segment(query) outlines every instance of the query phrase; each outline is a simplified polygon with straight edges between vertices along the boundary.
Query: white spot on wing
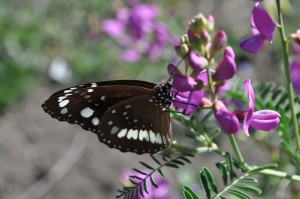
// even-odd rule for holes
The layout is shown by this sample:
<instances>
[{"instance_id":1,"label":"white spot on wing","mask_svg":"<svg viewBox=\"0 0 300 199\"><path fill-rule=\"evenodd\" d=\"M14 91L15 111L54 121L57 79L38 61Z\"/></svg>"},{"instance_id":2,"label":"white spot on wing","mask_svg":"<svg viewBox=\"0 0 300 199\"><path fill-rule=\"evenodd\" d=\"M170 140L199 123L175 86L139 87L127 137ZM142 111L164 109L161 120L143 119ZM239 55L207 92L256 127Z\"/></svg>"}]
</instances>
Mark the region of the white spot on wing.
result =
<instances>
[{"instance_id":1,"label":"white spot on wing","mask_svg":"<svg viewBox=\"0 0 300 199\"><path fill-rule=\"evenodd\" d=\"M95 125L95 126L99 124L99 119L96 117L95 116L92 120L93 125Z\"/></svg>"},{"instance_id":2,"label":"white spot on wing","mask_svg":"<svg viewBox=\"0 0 300 199\"><path fill-rule=\"evenodd\" d=\"M100 99L103 101L105 101L106 96L102 96Z\"/></svg>"},{"instance_id":3,"label":"white spot on wing","mask_svg":"<svg viewBox=\"0 0 300 199\"><path fill-rule=\"evenodd\" d=\"M115 126L113 128L112 126L111 133L112 134L114 134L118 132L119 128Z\"/></svg>"},{"instance_id":4,"label":"white spot on wing","mask_svg":"<svg viewBox=\"0 0 300 199\"><path fill-rule=\"evenodd\" d=\"M149 136L150 134L150 139L151 143L155 143L156 141L156 137L154 132L150 130Z\"/></svg>"},{"instance_id":5,"label":"white spot on wing","mask_svg":"<svg viewBox=\"0 0 300 199\"><path fill-rule=\"evenodd\" d=\"M157 133L156 136L156 143L161 144L162 144L162 139L160 133Z\"/></svg>"},{"instance_id":6,"label":"white spot on wing","mask_svg":"<svg viewBox=\"0 0 300 199\"><path fill-rule=\"evenodd\" d=\"M59 106L62 107L66 106L69 102L70 101L66 99L66 100L63 101L59 103Z\"/></svg>"},{"instance_id":7,"label":"white spot on wing","mask_svg":"<svg viewBox=\"0 0 300 199\"><path fill-rule=\"evenodd\" d=\"M93 89L88 89L87 92L93 92Z\"/></svg>"},{"instance_id":8,"label":"white spot on wing","mask_svg":"<svg viewBox=\"0 0 300 199\"><path fill-rule=\"evenodd\" d=\"M162 139L164 144L167 144L167 141L165 136L163 135L162 134Z\"/></svg>"},{"instance_id":9,"label":"white spot on wing","mask_svg":"<svg viewBox=\"0 0 300 199\"><path fill-rule=\"evenodd\" d=\"M114 122L110 121L109 120L108 125L112 125L113 123Z\"/></svg>"},{"instance_id":10,"label":"white spot on wing","mask_svg":"<svg viewBox=\"0 0 300 199\"><path fill-rule=\"evenodd\" d=\"M63 108L60 113L62 114L66 114L68 111L68 109L67 108Z\"/></svg>"},{"instance_id":11,"label":"white spot on wing","mask_svg":"<svg viewBox=\"0 0 300 199\"><path fill-rule=\"evenodd\" d=\"M68 93L72 92L72 90L65 90L64 93Z\"/></svg>"},{"instance_id":12,"label":"white spot on wing","mask_svg":"<svg viewBox=\"0 0 300 199\"><path fill-rule=\"evenodd\" d=\"M138 137L138 130L135 130L131 129L128 131L127 138L129 139L133 138L135 141Z\"/></svg>"},{"instance_id":13,"label":"white spot on wing","mask_svg":"<svg viewBox=\"0 0 300 199\"><path fill-rule=\"evenodd\" d=\"M130 108L132 106L130 105L126 105L125 108L126 109Z\"/></svg>"},{"instance_id":14,"label":"white spot on wing","mask_svg":"<svg viewBox=\"0 0 300 199\"><path fill-rule=\"evenodd\" d=\"M87 118L88 118L93 115L94 111L88 107L87 107L83 109L82 109L80 113L82 117Z\"/></svg>"},{"instance_id":15,"label":"white spot on wing","mask_svg":"<svg viewBox=\"0 0 300 199\"><path fill-rule=\"evenodd\" d=\"M149 142L149 135L147 131L145 130L140 130L139 135L139 140L142 141L145 139L145 141Z\"/></svg>"},{"instance_id":16,"label":"white spot on wing","mask_svg":"<svg viewBox=\"0 0 300 199\"><path fill-rule=\"evenodd\" d=\"M113 114L117 112L116 111L115 109L110 112L113 113Z\"/></svg>"},{"instance_id":17,"label":"white spot on wing","mask_svg":"<svg viewBox=\"0 0 300 199\"><path fill-rule=\"evenodd\" d=\"M122 138L126 136L127 130L128 129L122 129L118 134L117 136L120 138ZM120 145L119 146L120 148Z\"/></svg>"},{"instance_id":18,"label":"white spot on wing","mask_svg":"<svg viewBox=\"0 0 300 199\"><path fill-rule=\"evenodd\" d=\"M96 83L92 83L91 87L97 87L97 84Z\"/></svg>"}]
</instances>

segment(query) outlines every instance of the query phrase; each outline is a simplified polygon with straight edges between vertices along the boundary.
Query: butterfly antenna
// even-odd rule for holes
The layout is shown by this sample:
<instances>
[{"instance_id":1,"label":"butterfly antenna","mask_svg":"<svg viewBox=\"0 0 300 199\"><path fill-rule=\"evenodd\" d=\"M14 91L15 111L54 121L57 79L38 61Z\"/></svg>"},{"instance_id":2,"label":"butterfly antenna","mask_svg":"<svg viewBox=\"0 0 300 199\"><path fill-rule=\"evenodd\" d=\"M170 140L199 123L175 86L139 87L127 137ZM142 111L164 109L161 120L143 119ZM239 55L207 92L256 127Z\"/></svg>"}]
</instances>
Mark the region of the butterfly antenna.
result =
<instances>
[{"instance_id":1,"label":"butterfly antenna","mask_svg":"<svg viewBox=\"0 0 300 199\"><path fill-rule=\"evenodd\" d=\"M172 77L173 77L175 72L178 68L181 63L185 58L187 55L183 56L182 58L177 64L171 73L170 78L168 79L172 79Z\"/></svg>"}]
</instances>

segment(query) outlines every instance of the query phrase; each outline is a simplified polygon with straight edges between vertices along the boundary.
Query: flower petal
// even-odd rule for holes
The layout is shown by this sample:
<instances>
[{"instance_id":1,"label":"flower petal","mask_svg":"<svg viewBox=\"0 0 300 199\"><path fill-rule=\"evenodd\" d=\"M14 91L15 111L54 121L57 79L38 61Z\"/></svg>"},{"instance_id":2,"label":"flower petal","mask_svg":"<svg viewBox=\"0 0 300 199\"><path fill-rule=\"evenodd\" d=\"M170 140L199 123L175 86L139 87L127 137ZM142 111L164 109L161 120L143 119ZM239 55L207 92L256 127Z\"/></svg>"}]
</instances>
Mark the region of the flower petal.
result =
<instances>
[{"instance_id":1,"label":"flower petal","mask_svg":"<svg viewBox=\"0 0 300 199\"><path fill-rule=\"evenodd\" d=\"M223 56L222 60L219 63L216 68L216 70L212 77L214 81L222 81L227 80L233 77L236 72L237 69L235 61L231 57L227 56Z\"/></svg>"},{"instance_id":2,"label":"flower petal","mask_svg":"<svg viewBox=\"0 0 300 199\"><path fill-rule=\"evenodd\" d=\"M192 68L193 68L196 73L197 73L203 70L203 69L207 64L207 60L203 57L201 56L193 50L189 53L188 59L191 67Z\"/></svg>"},{"instance_id":3,"label":"flower petal","mask_svg":"<svg viewBox=\"0 0 300 199\"><path fill-rule=\"evenodd\" d=\"M191 77L178 74L175 74L173 78L173 86L176 90L181 91L189 91L193 90L196 84L195 80Z\"/></svg>"},{"instance_id":4,"label":"flower petal","mask_svg":"<svg viewBox=\"0 0 300 199\"><path fill-rule=\"evenodd\" d=\"M259 31L265 38L271 42L274 34L275 29L275 25L272 19L266 11L258 6L255 6L252 12L253 20L256 27Z\"/></svg>"},{"instance_id":5,"label":"flower petal","mask_svg":"<svg viewBox=\"0 0 300 199\"><path fill-rule=\"evenodd\" d=\"M290 71L292 84L295 92L296 94L300 95L300 61L296 60L294 60L291 65Z\"/></svg>"},{"instance_id":6,"label":"flower petal","mask_svg":"<svg viewBox=\"0 0 300 199\"><path fill-rule=\"evenodd\" d=\"M248 129L251 121L252 115L253 117L254 108L255 98L254 93L251 82L250 80L245 80L244 83L244 88L248 96L248 101L249 99L248 106L248 110L245 116L243 123L243 129L245 134L249 136L249 134Z\"/></svg>"},{"instance_id":7,"label":"flower petal","mask_svg":"<svg viewBox=\"0 0 300 199\"><path fill-rule=\"evenodd\" d=\"M250 122L250 126L251 126L256 129L265 131L269 131L274 129L277 128L278 125L280 121L280 114L275 111L271 110L262 110L254 112L253 116Z\"/></svg>"},{"instance_id":8,"label":"flower petal","mask_svg":"<svg viewBox=\"0 0 300 199\"><path fill-rule=\"evenodd\" d=\"M123 23L118 20L112 19L102 20L102 29L104 33L111 37L121 37L124 33L125 28Z\"/></svg>"},{"instance_id":9,"label":"flower petal","mask_svg":"<svg viewBox=\"0 0 300 199\"><path fill-rule=\"evenodd\" d=\"M255 35L252 35L245 38L239 43L240 48L245 51L249 53L253 53L254 54L258 52L262 46L264 42L265 39L263 35L259 34Z\"/></svg>"},{"instance_id":10,"label":"flower petal","mask_svg":"<svg viewBox=\"0 0 300 199\"><path fill-rule=\"evenodd\" d=\"M230 134L234 134L238 132L239 128L239 122L237 118L234 114L230 112L225 109L219 109L221 110L214 111L215 118L216 118L221 128L225 133Z\"/></svg>"}]
</instances>

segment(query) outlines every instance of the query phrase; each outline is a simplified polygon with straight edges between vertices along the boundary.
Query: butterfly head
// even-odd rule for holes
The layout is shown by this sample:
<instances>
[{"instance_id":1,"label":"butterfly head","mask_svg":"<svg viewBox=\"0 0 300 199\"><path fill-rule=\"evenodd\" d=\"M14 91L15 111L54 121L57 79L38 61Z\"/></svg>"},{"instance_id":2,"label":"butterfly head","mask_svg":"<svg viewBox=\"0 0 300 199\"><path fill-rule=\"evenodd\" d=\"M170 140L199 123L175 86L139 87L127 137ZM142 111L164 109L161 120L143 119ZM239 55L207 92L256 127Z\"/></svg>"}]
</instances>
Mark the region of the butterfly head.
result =
<instances>
[{"instance_id":1,"label":"butterfly head","mask_svg":"<svg viewBox=\"0 0 300 199\"><path fill-rule=\"evenodd\" d=\"M164 108L168 108L172 104L174 97L174 95L171 90L172 86L172 84L171 80L166 81L168 82L158 84L154 89L154 103Z\"/></svg>"}]
</instances>

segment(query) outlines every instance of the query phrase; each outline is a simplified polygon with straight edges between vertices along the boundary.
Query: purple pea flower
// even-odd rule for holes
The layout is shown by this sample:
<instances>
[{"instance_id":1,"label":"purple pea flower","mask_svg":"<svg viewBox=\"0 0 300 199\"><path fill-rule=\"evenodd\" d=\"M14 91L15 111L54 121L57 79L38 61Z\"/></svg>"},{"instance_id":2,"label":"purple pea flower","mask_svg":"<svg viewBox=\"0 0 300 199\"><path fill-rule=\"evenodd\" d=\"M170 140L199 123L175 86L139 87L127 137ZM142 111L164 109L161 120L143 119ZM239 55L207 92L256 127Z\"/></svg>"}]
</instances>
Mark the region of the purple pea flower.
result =
<instances>
[{"instance_id":1,"label":"purple pea flower","mask_svg":"<svg viewBox=\"0 0 300 199\"><path fill-rule=\"evenodd\" d=\"M300 95L300 62L299 58L295 58L292 63L291 66L290 70L291 78L292 83L293 87L294 90L297 95Z\"/></svg>"},{"instance_id":2,"label":"purple pea flower","mask_svg":"<svg viewBox=\"0 0 300 199\"><path fill-rule=\"evenodd\" d=\"M266 11L259 7L257 2L257 4L253 9L250 21L250 23L252 30L253 35L247 37L242 40L239 44L240 48L245 51L249 53L253 53L254 54L258 52L262 46L265 40L268 40L271 44L275 29L275 25L272 19Z\"/></svg>"},{"instance_id":3,"label":"purple pea flower","mask_svg":"<svg viewBox=\"0 0 300 199\"><path fill-rule=\"evenodd\" d=\"M234 59L235 57L234 53L231 47L229 46L225 48L224 54L222 60L219 62L216 68L216 70L212 77L214 81L222 81L227 80L233 77L237 70L236 64Z\"/></svg>"},{"instance_id":4,"label":"purple pea flower","mask_svg":"<svg viewBox=\"0 0 300 199\"><path fill-rule=\"evenodd\" d=\"M262 110L254 112L255 97L254 94L253 88L250 80L245 80L244 83L244 88L248 96L249 103L248 104L248 110L247 110L243 120L243 128L244 132L248 137L249 135L249 131L248 133L249 126L251 126L256 129L264 131L269 131L275 129L278 125L280 121L280 115L278 112L271 110Z\"/></svg>"},{"instance_id":5,"label":"purple pea flower","mask_svg":"<svg viewBox=\"0 0 300 199\"><path fill-rule=\"evenodd\" d=\"M228 111L226 107L222 101L217 100L213 103L212 107L214 112L214 115L220 126L221 130L228 134L234 134L238 132L239 128L239 121L236 115L233 113L229 111Z\"/></svg>"}]
</instances>

